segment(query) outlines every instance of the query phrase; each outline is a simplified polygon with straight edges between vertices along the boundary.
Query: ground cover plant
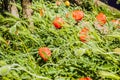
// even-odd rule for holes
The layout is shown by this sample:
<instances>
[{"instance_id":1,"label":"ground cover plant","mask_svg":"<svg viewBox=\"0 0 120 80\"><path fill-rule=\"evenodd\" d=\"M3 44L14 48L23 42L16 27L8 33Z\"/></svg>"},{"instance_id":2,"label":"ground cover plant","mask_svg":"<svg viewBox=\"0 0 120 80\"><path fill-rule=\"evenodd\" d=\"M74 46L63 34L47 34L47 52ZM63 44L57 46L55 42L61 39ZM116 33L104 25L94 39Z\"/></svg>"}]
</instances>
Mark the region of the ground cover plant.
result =
<instances>
[{"instance_id":1,"label":"ground cover plant","mask_svg":"<svg viewBox=\"0 0 120 80\"><path fill-rule=\"evenodd\" d=\"M71 3L67 4L62 1L56 3L56 1L42 0L33 1L32 9L34 12L32 16L32 21L35 25L31 27L29 24L29 20L22 18L24 17L18 18L15 17L9 13L5 12L6 16L0 15L0 80L120 80L120 11L113 11L109 8L105 6L101 6L95 5L93 0L89 2L85 1L84 4L87 3L85 7L77 6ZM21 6L18 4L19 11L21 12ZM87 9L89 4L90 9Z\"/></svg>"}]
</instances>

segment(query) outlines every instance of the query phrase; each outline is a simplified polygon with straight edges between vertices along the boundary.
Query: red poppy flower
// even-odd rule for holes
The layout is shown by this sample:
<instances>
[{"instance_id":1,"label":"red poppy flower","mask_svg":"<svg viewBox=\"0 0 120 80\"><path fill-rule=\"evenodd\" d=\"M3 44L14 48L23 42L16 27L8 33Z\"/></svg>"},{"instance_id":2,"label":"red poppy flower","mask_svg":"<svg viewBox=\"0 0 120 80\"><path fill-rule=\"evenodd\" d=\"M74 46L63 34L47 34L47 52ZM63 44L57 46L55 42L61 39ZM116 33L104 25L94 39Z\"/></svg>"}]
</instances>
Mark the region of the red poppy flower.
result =
<instances>
[{"instance_id":1,"label":"red poppy flower","mask_svg":"<svg viewBox=\"0 0 120 80\"><path fill-rule=\"evenodd\" d=\"M86 27L85 27L81 30L80 34L87 34L89 31L90 30Z\"/></svg>"},{"instance_id":2,"label":"red poppy flower","mask_svg":"<svg viewBox=\"0 0 120 80\"><path fill-rule=\"evenodd\" d=\"M64 22L62 18L58 17L56 17L53 22L53 25L58 29L59 29L63 26Z\"/></svg>"},{"instance_id":3,"label":"red poppy flower","mask_svg":"<svg viewBox=\"0 0 120 80\"><path fill-rule=\"evenodd\" d=\"M43 48L39 48L38 53L43 60L46 61L47 61L50 56L51 56L51 52L49 48L47 47L41 47Z\"/></svg>"},{"instance_id":4,"label":"red poppy flower","mask_svg":"<svg viewBox=\"0 0 120 80\"><path fill-rule=\"evenodd\" d=\"M99 25L103 25L107 22L106 18L106 15L102 13L99 13L96 17L97 21L101 24Z\"/></svg>"},{"instance_id":5,"label":"red poppy flower","mask_svg":"<svg viewBox=\"0 0 120 80\"><path fill-rule=\"evenodd\" d=\"M77 21L83 20L81 19L85 16L84 15L83 11L78 10L74 10L72 13L73 18Z\"/></svg>"},{"instance_id":6,"label":"red poppy flower","mask_svg":"<svg viewBox=\"0 0 120 80\"><path fill-rule=\"evenodd\" d=\"M85 35L80 35L80 41L85 42L87 41L88 35L84 34Z\"/></svg>"},{"instance_id":7,"label":"red poppy flower","mask_svg":"<svg viewBox=\"0 0 120 80\"><path fill-rule=\"evenodd\" d=\"M78 80L93 80L89 77L84 77L86 78L81 78Z\"/></svg>"}]
</instances>

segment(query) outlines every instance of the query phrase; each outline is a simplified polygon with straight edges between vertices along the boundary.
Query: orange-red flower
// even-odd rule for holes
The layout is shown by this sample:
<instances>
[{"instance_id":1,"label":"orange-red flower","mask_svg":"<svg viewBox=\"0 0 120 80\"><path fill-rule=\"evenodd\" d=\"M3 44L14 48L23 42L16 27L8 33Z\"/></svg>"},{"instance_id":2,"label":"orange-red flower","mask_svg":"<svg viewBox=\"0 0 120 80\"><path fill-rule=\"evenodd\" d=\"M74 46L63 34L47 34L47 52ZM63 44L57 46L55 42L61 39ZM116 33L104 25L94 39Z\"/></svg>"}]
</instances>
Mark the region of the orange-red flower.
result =
<instances>
[{"instance_id":1,"label":"orange-red flower","mask_svg":"<svg viewBox=\"0 0 120 80\"><path fill-rule=\"evenodd\" d=\"M96 18L100 25L103 25L107 22L106 15L102 13L99 13L96 17Z\"/></svg>"},{"instance_id":2,"label":"orange-red flower","mask_svg":"<svg viewBox=\"0 0 120 80\"><path fill-rule=\"evenodd\" d=\"M85 16L84 15L83 11L78 10L74 10L72 13L73 18L77 21L83 20L81 19Z\"/></svg>"},{"instance_id":3,"label":"orange-red flower","mask_svg":"<svg viewBox=\"0 0 120 80\"><path fill-rule=\"evenodd\" d=\"M85 42L87 41L87 35L80 35L80 41Z\"/></svg>"},{"instance_id":4,"label":"orange-red flower","mask_svg":"<svg viewBox=\"0 0 120 80\"><path fill-rule=\"evenodd\" d=\"M63 26L64 22L62 18L58 17L56 17L53 22L53 25L58 29L59 29Z\"/></svg>"},{"instance_id":5,"label":"orange-red flower","mask_svg":"<svg viewBox=\"0 0 120 80\"><path fill-rule=\"evenodd\" d=\"M46 61L47 61L50 56L51 56L51 52L49 48L47 47L41 47L43 48L39 48L38 53L43 60Z\"/></svg>"},{"instance_id":6,"label":"orange-red flower","mask_svg":"<svg viewBox=\"0 0 120 80\"><path fill-rule=\"evenodd\" d=\"M84 27L80 32L80 34L87 34L89 31L90 30L86 27Z\"/></svg>"},{"instance_id":7,"label":"orange-red flower","mask_svg":"<svg viewBox=\"0 0 120 80\"><path fill-rule=\"evenodd\" d=\"M80 32L80 41L85 42L86 42L89 37L88 33L89 31L90 30L86 27L84 27Z\"/></svg>"},{"instance_id":8,"label":"orange-red flower","mask_svg":"<svg viewBox=\"0 0 120 80\"><path fill-rule=\"evenodd\" d=\"M84 77L86 78L81 78L78 80L93 80L89 77Z\"/></svg>"}]
</instances>

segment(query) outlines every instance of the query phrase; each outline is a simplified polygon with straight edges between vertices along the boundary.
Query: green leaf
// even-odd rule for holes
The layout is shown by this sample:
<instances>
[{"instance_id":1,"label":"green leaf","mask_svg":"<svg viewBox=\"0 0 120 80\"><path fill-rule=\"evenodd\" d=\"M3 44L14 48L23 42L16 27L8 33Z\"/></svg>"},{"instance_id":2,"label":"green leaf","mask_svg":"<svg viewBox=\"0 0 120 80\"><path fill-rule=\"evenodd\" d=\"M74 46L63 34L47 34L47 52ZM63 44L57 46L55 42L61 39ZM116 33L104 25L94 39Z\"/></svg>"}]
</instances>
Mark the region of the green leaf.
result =
<instances>
[{"instance_id":1,"label":"green leaf","mask_svg":"<svg viewBox=\"0 0 120 80\"><path fill-rule=\"evenodd\" d=\"M6 43L6 40L1 37L0 36L0 41Z\"/></svg>"},{"instance_id":2,"label":"green leaf","mask_svg":"<svg viewBox=\"0 0 120 80\"><path fill-rule=\"evenodd\" d=\"M4 66L0 68L0 75L3 75L1 76L6 75L8 74L10 70L10 66Z\"/></svg>"},{"instance_id":3,"label":"green leaf","mask_svg":"<svg viewBox=\"0 0 120 80\"><path fill-rule=\"evenodd\" d=\"M15 34L16 30L16 25L12 26L9 30L9 31L11 34Z\"/></svg>"},{"instance_id":4,"label":"green leaf","mask_svg":"<svg viewBox=\"0 0 120 80\"><path fill-rule=\"evenodd\" d=\"M120 78L119 76L111 72L105 71L99 71L100 76L104 78L105 76L105 78L109 78L119 80Z\"/></svg>"}]
</instances>

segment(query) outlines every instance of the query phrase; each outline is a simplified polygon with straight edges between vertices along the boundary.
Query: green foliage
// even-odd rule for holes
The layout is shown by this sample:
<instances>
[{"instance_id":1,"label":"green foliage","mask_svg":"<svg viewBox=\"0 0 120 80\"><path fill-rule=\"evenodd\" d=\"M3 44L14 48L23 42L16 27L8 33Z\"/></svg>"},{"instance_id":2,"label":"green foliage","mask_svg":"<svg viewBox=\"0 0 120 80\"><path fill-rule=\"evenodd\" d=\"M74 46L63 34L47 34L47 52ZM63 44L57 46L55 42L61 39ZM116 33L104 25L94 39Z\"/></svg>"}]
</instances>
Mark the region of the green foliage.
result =
<instances>
[{"instance_id":1,"label":"green foliage","mask_svg":"<svg viewBox=\"0 0 120 80\"><path fill-rule=\"evenodd\" d=\"M109 9L103 6L97 7L91 3L92 5L92 11L87 11L84 9L85 16L83 20L76 25L74 24L76 23L71 17L67 18L65 16L66 13L70 12L75 9L83 9L79 6L71 6L67 8L64 4L61 4L61 6L56 6L55 3L52 3L48 1L39 0L35 2L33 2L33 7L34 13L32 17L32 21L34 22L34 27L29 26L29 21L22 18L17 18L6 12L7 16L8 17L2 17L4 16L0 15L0 79L3 80L58 80L77 80L78 78L85 77L90 77L94 80L119 80L120 78L120 67L119 69L120 63L120 54L117 53L113 51L115 48L119 48L120 46L120 29L114 27L117 26L113 24L109 21L112 19L118 18L120 14L120 13L116 12L113 12ZM106 14L108 21L105 25L108 29L110 31L106 34L101 34L94 26L95 17L99 12L103 12ZM46 62L44 62L40 56L38 54L38 49L39 47L43 47L45 46L49 47L52 52L52 57ZM84 43L79 40L79 34L80 30L85 26L90 29L90 33L89 34L91 38L87 43ZM57 16L62 17L65 21L69 24L60 29L56 29L53 25L52 23L53 19ZM43 16L40 16L39 11L39 9L44 9L45 11Z\"/></svg>"},{"instance_id":2,"label":"green foliage","mask_svg":"<svg viewBox=\"0 0 120 80\"><path fill-rule=\"evenodd\" d=\"M117 4L120 4L120 0L117 0Z\"/></svg>"}]
</instances>

